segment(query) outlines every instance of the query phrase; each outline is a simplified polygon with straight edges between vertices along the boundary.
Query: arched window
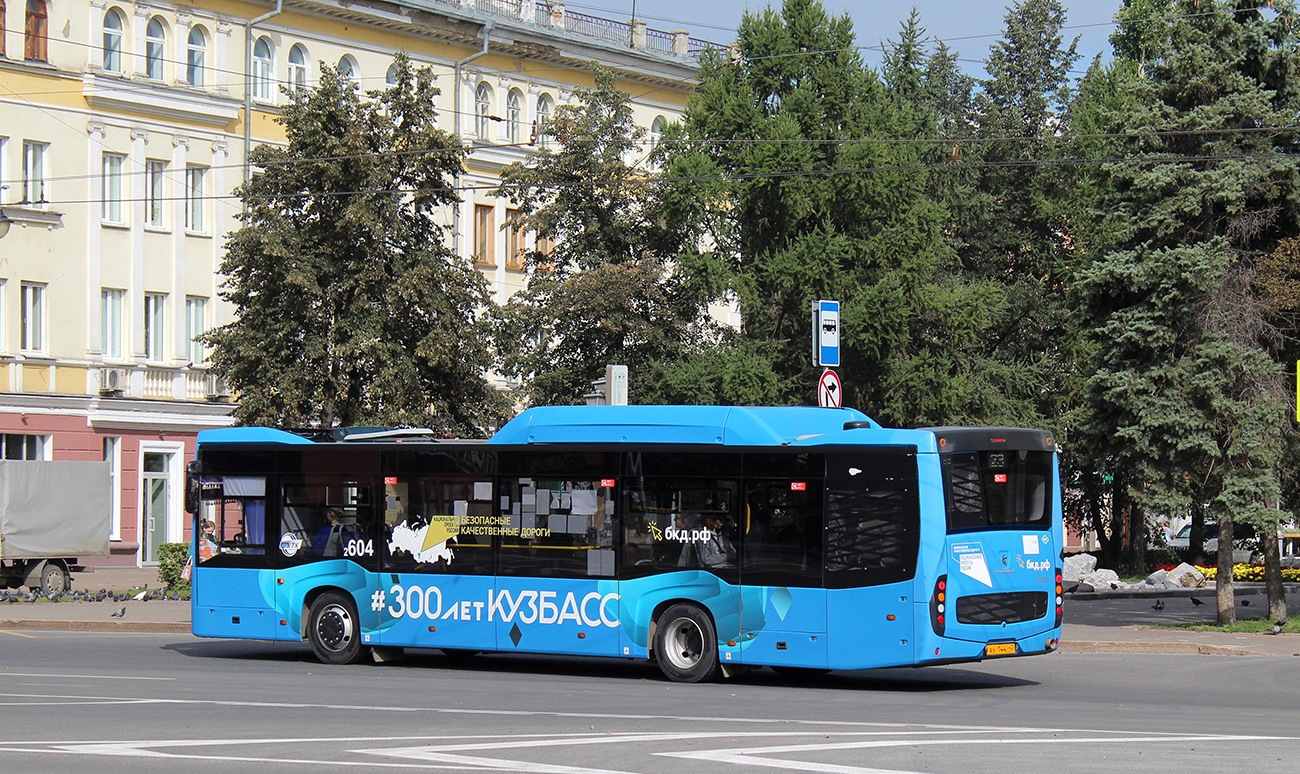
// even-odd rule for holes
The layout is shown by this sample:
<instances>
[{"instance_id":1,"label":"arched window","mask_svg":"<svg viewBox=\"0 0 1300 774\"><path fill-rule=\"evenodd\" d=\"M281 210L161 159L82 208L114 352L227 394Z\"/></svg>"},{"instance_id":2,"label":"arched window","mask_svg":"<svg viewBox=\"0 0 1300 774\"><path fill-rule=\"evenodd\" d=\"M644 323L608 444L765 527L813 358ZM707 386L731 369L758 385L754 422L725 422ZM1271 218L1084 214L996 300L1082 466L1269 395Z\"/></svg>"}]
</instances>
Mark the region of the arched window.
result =
<instances>
[{"instance_id":1,"label":"arched window","mask_svg":"<svg viewBox=\"0 0 1300 774\"><path fill-rule=\"evenodd\" d=\"M195 26L190 29L187 40L186 81L191 87L204 87L205 81L206 35L202 27Z\"/></svg>"},{"instance_id":2,"label":"arched window","mask_svg":"<svg viewBox=\"0 0 1300 774\"><path fill-rule=\"evenodd\" d=\"M115 9L110 9L104 14L102 41L102 66L105 71L120 73L122 69L123 30L124 24L121 14Z\"/></svg>"},{"instance_id":3,"label":"arched window","mask_svg":"<svg viewBox=\"0 0 1300 774\"><path fill-rule=\"evenodd\" d=\"M360 76L358 64L353 56L349 54L345 54L338 62L338 69L341 75L349 79L354 81L358 80Z\"/></svg>"},{"instance_id":4,"label":"arched window","mask_svg":"<svg viewBox=\"0 0 1300 774\"><path fill-rule=\"evenodd\" d=\"M491 87L486 83L480 83L476 89L475 100L475 129L477 138L481 140L488 140L490 119L492 110L491 97Z\"/></svg>"},{"instance_id":5,"label":"arched window","mask_svg":"<svg viewBox=\"0 0 1300 774\"><path fill-rule=\"evenodd\" d=\"M296 44L290 49L288 60L288 70L290 87L296 90L305 89L307 85L307 64L308 60L305 48L300 44Z\"/></svg>"},{"instance_id":6,"label":"arched window","mask_svg":"<svg viewBox=\"0 0 1300 774\"><path fill-rule=\"evenodd\" d=\"M269 38L261 37L256 41L253 54L252 89L254 98L269 101L272 97L272 85L273 69L272 48Z\"/></svg>"},{"instance_id":7,"label":"arched window","mask_svg":"<svg viewBox=\"0 0 1300 774\"><path fill-rule=\"evenodd\" d=\"M523 96L519 90L513 89L508 93L507 104L507 132L510 143L520 143L523 114Z\"/></svg>"},{"instance_id":8,"label":"arched window","mask_svg":"<svg viewBox=\"0 0 1300 774\"><path fill-rule=\"evenodd\" d=\"M550 139L546 132L546 126L551 119L552 107L552 100L548 95L543 94L538 97L537 103L535 129L537 136L537 144L542 148L550 148Z\"/></svg>"},{"instance_id":9,"label":"arched window","mask_svg":"<svg viewBox=\"0 0 1300 774\"><path fill-rule=\"evenodd\" d=\"M146 29L146 75L149 79L158 80L163 80L163 65L165 60L166 36L164 24L160 18L154 17L149 20Z\"/></svg>"},{"instance_id":10,"label":"arched window","mask_svg":"<svg viewBox=\"0 0 1300 774\"><path fill-rule=\"evenodd\" d=\"M25 33L25 51L24 55L27 60L42 61L48 61L47 43L48 37L48 19L46 5L43 0L28 0L26 4Z\"/></svg>"},{"instance_id":11,"label":"arched window","mask_svg":"<svg viewBox=\"0 0 1300 774\"><path fill-rule=\"evenodd\" d=\"M397 64L393 62L386 71L385 82L386 87L391 88L397 85L398 81L398 71Z\"/></svg>"},{"instance_id":12,"label":"arched window","mask_svg":"<svg viewBox=\"0 0 1300 774\"><path fill-rule=\"evenodd\" d=\"M660 116L656 116L653 120L650 129L650 149L653 150L661 143L663 133L667 125L666 117Z\"/></svg>"}]
</instances>

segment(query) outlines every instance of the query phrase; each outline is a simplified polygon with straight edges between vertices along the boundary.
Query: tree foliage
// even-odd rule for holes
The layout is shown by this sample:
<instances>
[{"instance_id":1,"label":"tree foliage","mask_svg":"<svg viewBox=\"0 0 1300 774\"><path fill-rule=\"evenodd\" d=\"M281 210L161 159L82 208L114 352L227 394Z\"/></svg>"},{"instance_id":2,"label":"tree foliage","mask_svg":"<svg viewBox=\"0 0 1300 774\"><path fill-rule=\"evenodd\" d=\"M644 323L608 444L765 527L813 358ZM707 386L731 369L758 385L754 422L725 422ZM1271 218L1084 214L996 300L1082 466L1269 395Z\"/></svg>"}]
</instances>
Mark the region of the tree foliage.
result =
<instances>
[{"instance_id":1,"label":"tree foliage","mask_svg":"<svg viewBox=\"0 0 1300 774\"><path fill-rule=\"evenodd\" d=\"M236 191L245 205L241 228L230 235L221 271L226 278L221 295L236 307L236 320L209 333L213 364L240 396L235 417L245 424L302 425L410 424L461 434L477 433L500 414L503 403L484 378L489 363L476 311L488 302L485 280L470 264L455 257L443 244L443 231L435 219L436 210L458 199L451 183L465 154L456 137L435 127L433 74L427 69L414 72L405 56L398 55L395 85L363 95L338 69L324 67L318 88L292 91L280 117L288 138L285 147L258 146L250 158L262 171Z\"/></svg>"}]
</instances>

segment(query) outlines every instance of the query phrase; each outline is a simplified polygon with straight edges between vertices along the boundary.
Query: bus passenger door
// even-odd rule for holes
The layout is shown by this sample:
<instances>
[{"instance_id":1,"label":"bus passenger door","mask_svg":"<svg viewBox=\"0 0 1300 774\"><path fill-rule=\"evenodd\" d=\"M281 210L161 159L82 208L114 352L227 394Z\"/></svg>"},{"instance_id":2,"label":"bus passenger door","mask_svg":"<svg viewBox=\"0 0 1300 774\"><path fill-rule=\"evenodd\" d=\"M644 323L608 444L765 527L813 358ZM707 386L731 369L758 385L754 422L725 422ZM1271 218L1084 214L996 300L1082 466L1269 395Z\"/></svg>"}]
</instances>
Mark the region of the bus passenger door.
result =
<instances>
[{"instance_id":1,"label":"bus passenger door","mask_svg":"<svg viewBox=\"0 0 1300 774\"><path fill-rule=\"evenodd\" d=\"M813 667L826 667L826 596L821 584L822 546L822 482L820 476L774 479L747 479L745 512L741 523L740 604L740 659L744 664Z\"/></svg>"}]
</instances>

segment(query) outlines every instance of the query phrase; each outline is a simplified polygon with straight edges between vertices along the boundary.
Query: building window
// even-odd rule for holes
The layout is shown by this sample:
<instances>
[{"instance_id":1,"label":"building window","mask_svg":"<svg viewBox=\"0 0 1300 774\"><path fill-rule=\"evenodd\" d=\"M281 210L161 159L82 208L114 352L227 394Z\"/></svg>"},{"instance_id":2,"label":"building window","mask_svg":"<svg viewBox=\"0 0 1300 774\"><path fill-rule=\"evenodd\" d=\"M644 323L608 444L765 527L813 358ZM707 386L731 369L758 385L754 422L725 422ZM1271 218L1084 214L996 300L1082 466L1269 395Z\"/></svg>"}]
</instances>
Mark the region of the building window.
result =
<instances>
[{"instance_id":1,"label":"building window","mask_svg":"<svg viewBox=\"0 0 1300 774\"><path fill-rule=\"evenodd\" d=\"M386 72L385 81L386 87L391 89L397 85L398 81L398 71L397 64L395 63L389 66Z\"/></svg>"},{"instance_id":2,"label":"building window","mask_svg":"<svg viewBox=\"0 0 1300 774\"><path fill-rule=\"evenodd\" d=\"M123 204L122 179L124 156L112 153L104 153L102 165L102 199L101 218L103 222L115 224L123 224Z\"/></svg>"},{"instance_id":3,"label":"building window","mask_svg":"<svg viewBox=\"0 0 1300 774\"><path fill-rule=\"evenodd\" d=\"M45 326L45 308L44 297L46 288L45 284L29 283L21 283L20 334L20 349L25 352L41 353L45 348L44 330Z\"/></svg>"},{"instance_id":4,"label":"building window","mask_svg":"<svg viewBox=\"0 0 1300 774\"><path fill-rule=\"evenodd\" d=\"M48 61L47 43L48 37L48 20L45 1L41 0L28 0L26 4L25 33L25 59L36 61Z\"/></svg>"},{"instance_id":5,"label":"building window","mask_svg":"<svg viewBox=\"0 0 1300 774\"><path fill-rule=\"evenodd\" d=\"M48 436L17 434L2 434L0 438L0 459L11 460L43 460L47 459Z\"/></svg>"},{"instance_id":6,"label":"building window","mask_svg":"<svg viewBox=\"0 0 1300 774\"><path fill-rule=\"evenodd\" d=\"M164 217L164 186L166 161L149 158L146 162L146 190L145 194L146 218L146 225L154 227L161 227L165 226Z\"/></svg>"},{"instance_id":7,"label":"building window","mask_svg":"<svg viewBox=\"0 0 1300 774\"><path fill-rule=\"evenodd\" d=\"M491 88L485 83L480 83L476 89L475 98L475 127L477 139L484 140L488 139L491 110Z\"/></svg>"},{"instance_id":8,"label":"building window","mask_svg":"<svg viewBox=\"0 0 1300 774\"><path fill-rule=\"evenodd\" d=\"M121 14L115 9L110 9L105 14L103 20L102 45L102 65L104 70L111 72L118 73L122 71L123 30L124 24Z\"/></svg>"},{"instance_id":9,"label":"building window","mask_svg":"<svg viewBox=\"0 0 1300 774\"><path fill-rule=\"evenodd\" d=\"M120 505L121 483L121 437L103 437L103 460L109 464L111 498L110 509L111 520L110 525L110 539L116 540L120 539Z\"/></svg>"},{"instance_id":10,"label":"building window","mask_svg":"<svg viewBox=\"0 0 1300 774\"><path fill-rule=\"evenodd\" d=\"M125 295L125 290L105 288L101 292L101 354L106 359L121 359L123 355L123 310Z\"/></svg>"},{"instance_id":11,"label":"building window","mask_svg":"<svg viewBox=\"0 0 1300 774\"><path fill-rule=\"evenodd\" d=\"M510 143L519 143L521 138L521 131L523 116L522 104L523 100L522 94L517 90L511 90L508 95L507 102L507 135Z\"/></svg>"},{"instance_id":12,"label":"building window","mask_svg":"<svg viewBox=\"0 0 1300 774\"><path fill-rule=\"evenodd\" d=\"M474 208L474 233L475 259L476 263L486 266L495 266L494 246L495 240L494 217L494 206L477 204Z\"/></svg>"},{"instance_id":13,"label":"building window","mask_svg":"<svg viewBox=\"0 0 1300 774\"><path fill-rule=\"evenodd\" d=\"M203 28L196 26L191 28L187 38L186 83L194 87L203 87L205 83L206 36Z\"/></svg>"},{"instance_id":14,"label":"building window","mask_svg":"<svg viewBox=\"0 0 1300 774\"><path fill-rule=\"evenodd\" d=\"M145 359L149 361L162 361L165 356L165 306L166 294L145 293L144 318Z\"/></svg>"},{"instance_id":15,"label":"building window","mask_svg":"<svg viewBox=\"0 0 1300 774\"><path fill-rule=\"evenodd\" d=\"M307 55L304 47L300 44L295 44L290 50L288 61L289 85L296 90L305 89L307 84Z\"/></svg>"},{"instance_id":16,"label":"building window","mask_svg":"<svg viewBox=\"0 0 1300 774\"><path fill-rule=\"evenodd\" d=\"M346 54L340 58L338 65L338 70L341 76L354 81L359 80L360 77L358 64L353 56Z\"/></svg>"},{"instance_id":17,"label":"building window","mask_svg":"<svg viewBox=\"0 0 1300 774\"><path fill-rule=\"evenodd\" d=\"M205 207L204 184L206 168L192 165L188 165L186 171L185 224L186 231L203 232L205 225L204 213Z\"/></svg>"},{"instance_id":18,"label":"building window","mask_svg":"<svg viewBox=\"0 0 1300 774\"><path fill-rule=\"evenodd\" d=\"M535 131L537 145L542 148L550 148L550 137L546 134L551 117L552 109L552 102L548 95L543 94L538 97L536 115Z\"/></svg>"},{"instance_id":19,"label":"building window","mask_svg":"<svg viewBox=\"0 0 1300 774\"><path fill-rule=\"evenodd\" d=\"M25 140L23 144L23 203L32 204L39 204L46 202L45 177L45 161L48 144L35 141Z\"/></svg>"},{"instance_id":20,"label":"building window","mask_svg":"<svg viewBox=\"0 0 1300 774\"><path fill-rule=\"evenodd\" d=\"M154 17L149 20L146 30L146 75L149 79L162 80L164 76L163 67L165 59L166 39L166 34L163 22L160 18Z\"/></svg>"},{"instance_id":21,"label":"building window","mask_svg":"<svg viewBox=\"0 0 1300 774\"><path fill-rule=\"evenodd\" d=\"M519 220L522 216L521 210L508 208L505 212L506 218L506 268L511 269L523 269L525 264L525 252L524 233Z\"/></svg>"},{"instance_id":22,"label":"building window","mask_svg":"<svg viewBox=\"0 0 1300 774\"><path fill-rule=\"evenodd\" d=\"M0 57L5 56L6 52L5 44L6 32L6 23L5 19L6 11L6 5L4 0L0 0Z\"/></svg>"},{"instance_id":23,"label":"building window","mask_svg":"<svg viewBox=\"0 0 1300 774\"><path fill-rule=\"evenodd\" d=\"M271 87L273 74L272 47L268 38L260 37L254 46L252 75L253 97L260 100L269 101L272 97Z\"/></svg>"},{"instance_id":24,"label":"building window","mask_svg":"<svg viewBox=\"0 0 1300 774\"><path fill-rule=\"evenodd\" d=\"M204 345L197 339L206 332L206 298L196 297L186 297L186 305L185 340L187 344L187 350L185 356L192 365L201 365L206 363L206 354Z\"/></svg>"},{"instance_id":25,"label":"building window","mask_svg":"<svg viewBox=\"0 0 1300 774\"><path fill-rule=\"evenodd\" d=\"M5 304L6 282L3 278L0 278L0 356L6 352L6 328L5 321L6 317L5 312Z\"/></svg>"}]
</instances>

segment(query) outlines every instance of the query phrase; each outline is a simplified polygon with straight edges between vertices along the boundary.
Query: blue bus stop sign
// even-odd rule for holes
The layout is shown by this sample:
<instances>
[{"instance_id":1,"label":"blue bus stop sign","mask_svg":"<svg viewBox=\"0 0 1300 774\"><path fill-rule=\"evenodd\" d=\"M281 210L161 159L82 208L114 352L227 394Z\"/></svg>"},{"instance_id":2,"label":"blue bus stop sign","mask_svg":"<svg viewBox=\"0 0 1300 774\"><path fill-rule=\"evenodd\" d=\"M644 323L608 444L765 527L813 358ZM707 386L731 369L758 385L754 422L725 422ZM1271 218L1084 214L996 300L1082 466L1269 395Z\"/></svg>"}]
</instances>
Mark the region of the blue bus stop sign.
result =
<instances>
[{"instance_id":1,"label":"blue bus stop sign","mask_svg":"<svg viewBox=\"0 0 1300 774\"><path fill-rule=\"evenodd\" d=\"M839 302L831 300L818 300L813 303L813 333L814 365L826 367L838 367L840 363L840 337Z\"/></svg>"}]
</instances>

